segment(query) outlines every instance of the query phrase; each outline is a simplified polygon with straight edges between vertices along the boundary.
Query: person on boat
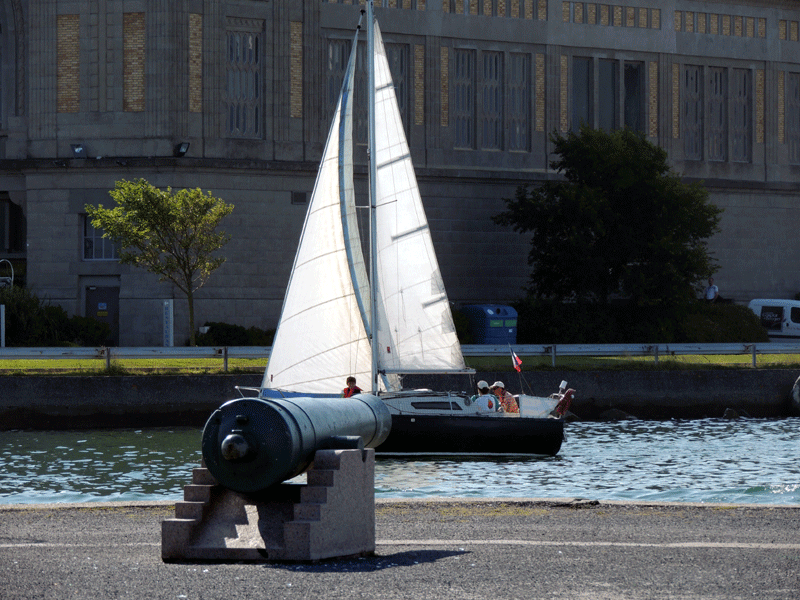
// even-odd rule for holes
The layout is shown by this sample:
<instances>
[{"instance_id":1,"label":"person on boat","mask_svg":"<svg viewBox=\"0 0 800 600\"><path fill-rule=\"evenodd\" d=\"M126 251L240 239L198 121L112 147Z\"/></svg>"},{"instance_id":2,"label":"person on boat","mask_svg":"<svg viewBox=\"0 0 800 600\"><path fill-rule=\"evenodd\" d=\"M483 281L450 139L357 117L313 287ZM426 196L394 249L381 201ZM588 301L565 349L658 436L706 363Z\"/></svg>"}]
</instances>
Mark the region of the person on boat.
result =
<instances>
[{"instance_id":1,"label":"person on boat","mask_svg":"<svg viewBox=\"0 0 800 600\"><path fill-rule=\"evenodd\" d=\"M478 407L481 412L494 412L498 409L499 403L497 397L492 393L488 384L486 381L480 380L477 385L478 392L479 393L471 397L471 401L477 403Z\"/></svg>"},{"instance_id":2,"label":"person on boat","mask_svg":"<svg viewBox=\"0 0 800 600\"><path fill-rule=\"evenodd\" d=\"M501 408L502 411L508 413L519 413L519 408L515 399L506 389L502 381L496 381L491 387L491 391L498 397Z\"/></svg>"},{"instance_id":3,"label":"person on boat","mask_svg":"<svg viewBox=\"0 0 800 600\"><path fill-rule=\"evenodd\" d=\"M356 377L351 376L346 379L346 383L347 387L343 389L342 396L348 398L363 391L356 385Z\"/></svg>"}]
</instances>

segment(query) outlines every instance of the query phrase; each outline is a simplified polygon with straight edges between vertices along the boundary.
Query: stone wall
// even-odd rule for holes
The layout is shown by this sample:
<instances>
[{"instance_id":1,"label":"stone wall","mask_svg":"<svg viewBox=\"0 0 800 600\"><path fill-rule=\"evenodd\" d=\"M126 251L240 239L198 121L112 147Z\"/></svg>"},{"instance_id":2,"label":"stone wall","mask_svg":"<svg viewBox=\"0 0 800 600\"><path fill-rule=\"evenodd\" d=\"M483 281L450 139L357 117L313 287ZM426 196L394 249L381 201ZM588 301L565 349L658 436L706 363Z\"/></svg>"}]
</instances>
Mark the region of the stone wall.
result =
<instances>
[{"instance_id":1,"label":"stone wall","mask_svg":"<svg viewBox=\"0 0 800 600\"><path fill-rule=\"evenodd\" d=\"M260 387L261 375L204 375L195 376L55 377L17 376L0 377L0 429L45 429L203 425L213 411L225 401L240 397L234 386ZM525 382L508 372L478 373L474 377L491 382L502 379L510 392L546 395L557 390L562 378L577 392L570 411L583 420L604 419L610 414L616 419L620 411L644 419L721 418L729 408L760 418L782 417L792 414L791 392L797 374L788 370L753 369L720 370L703 371L598 371L576 372L542 371L524 373ZM424 387L467 391L471 383L466 377L409 377L405 379L405 388Z\"/></svg>"}]
</instances>

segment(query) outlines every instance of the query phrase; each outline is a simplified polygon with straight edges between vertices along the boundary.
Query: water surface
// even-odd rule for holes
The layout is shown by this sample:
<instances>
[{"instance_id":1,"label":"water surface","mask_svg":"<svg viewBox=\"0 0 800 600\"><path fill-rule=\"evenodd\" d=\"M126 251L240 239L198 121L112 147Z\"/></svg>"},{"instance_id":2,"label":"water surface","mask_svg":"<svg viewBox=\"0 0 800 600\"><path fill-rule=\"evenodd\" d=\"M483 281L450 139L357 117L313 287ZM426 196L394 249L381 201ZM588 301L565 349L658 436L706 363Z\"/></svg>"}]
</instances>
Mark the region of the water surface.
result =
<instances>
[{"instance_id":1,"label":"water surface","mask_svg":"<svg viewBox=\"0 0 800 600\"><path fill-rule=\"evenodd\" d=\"M628 421L607 423L569 423L566 428L567 439L557 457L510 456L434 457L379 457L376 462L376 497L381 498L422 498L436 496L460 498L518 497L552 498L575 497L603 500L638 500L783 504L800 504L800 418L773 420ZM200 465L201 430L194 427L87 431L0 432L0 503L30 503L182 499L183 486L190 482L192 468Z\"/></svg>"}]
</instances>

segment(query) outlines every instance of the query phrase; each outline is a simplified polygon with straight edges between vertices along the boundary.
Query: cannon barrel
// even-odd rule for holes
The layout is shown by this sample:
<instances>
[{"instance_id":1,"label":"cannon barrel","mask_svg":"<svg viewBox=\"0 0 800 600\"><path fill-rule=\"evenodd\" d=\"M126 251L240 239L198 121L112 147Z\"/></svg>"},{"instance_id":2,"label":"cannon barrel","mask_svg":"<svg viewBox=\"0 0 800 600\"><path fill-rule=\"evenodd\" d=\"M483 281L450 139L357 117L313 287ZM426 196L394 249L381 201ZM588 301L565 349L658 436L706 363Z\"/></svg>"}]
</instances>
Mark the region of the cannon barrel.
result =
<instances>
[{"instance_id":1,"label":"cannon barrel","mask_svg":"<svg viewBox=\"0 0 800 600\"><path fill-rule=\"evenodd\" d=\"M220 484L237 492L254 493L303 473L311 464L318 449L364 447L375 448L385 440L391 428L391 416L388 409L378 397L368 394L358 394L349 398L332 397L328 398L296 397L289 399L240 398L226 402L211 415L203 429L202 452L206 467Z\"/></svg>"}]
</instances>

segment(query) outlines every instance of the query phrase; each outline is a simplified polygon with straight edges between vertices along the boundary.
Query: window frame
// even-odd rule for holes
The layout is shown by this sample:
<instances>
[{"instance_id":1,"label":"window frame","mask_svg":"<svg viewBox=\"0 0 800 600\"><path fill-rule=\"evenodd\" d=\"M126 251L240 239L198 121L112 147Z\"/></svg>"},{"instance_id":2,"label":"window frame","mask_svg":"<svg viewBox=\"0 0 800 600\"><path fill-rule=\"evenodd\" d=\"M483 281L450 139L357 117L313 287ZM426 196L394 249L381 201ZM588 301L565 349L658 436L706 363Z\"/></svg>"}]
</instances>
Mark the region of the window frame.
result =
<instances>
[{"instance_id":1,"label":"window frame","mask_svg":"<svg viewBox=\"0 0 800 600\"><path fill-rule=\"evenodd\" d=\"M82 241L83 239L82 261L87 262L119 262L119 254L115 243L108 238L104 237L102 231L96 228L92 225L88 215L82 214ZM101 248L101 257L94 256L98 244ZM87 256L88 247L91 242L91 252L92 256ZM112 256L106 256L107 251Z\"/></svg>"},{"instance_id":2,"label":"window frame","mask_svg":"<svg viewBox=\"0 0 800 600\"><path fill-rule=\"evenodd\" d=\"M263 139L265 135L265 73L264 38L263 23L259 28L229 25L225 38L225 86L224 91L225 121L225 137L237 139Z\"/></svg>"}]
</instances>

